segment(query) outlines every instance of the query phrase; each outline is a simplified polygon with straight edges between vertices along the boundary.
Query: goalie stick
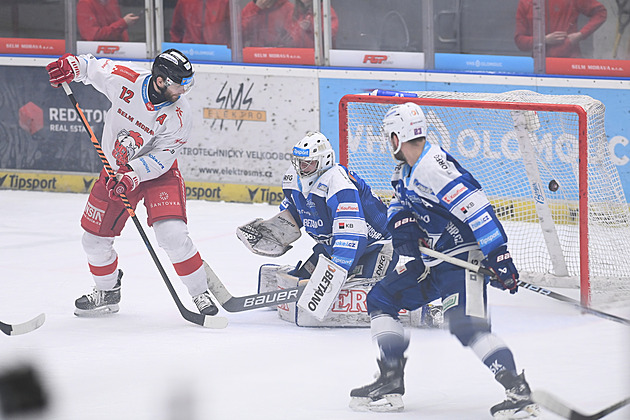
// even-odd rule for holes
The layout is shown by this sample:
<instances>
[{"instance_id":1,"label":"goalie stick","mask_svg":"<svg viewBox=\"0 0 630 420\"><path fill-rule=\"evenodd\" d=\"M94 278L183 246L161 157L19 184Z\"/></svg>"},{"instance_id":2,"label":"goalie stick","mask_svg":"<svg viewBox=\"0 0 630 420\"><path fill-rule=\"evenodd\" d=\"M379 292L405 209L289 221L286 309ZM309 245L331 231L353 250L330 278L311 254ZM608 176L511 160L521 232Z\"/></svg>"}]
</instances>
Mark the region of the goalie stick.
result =
<instances>
[{"instance_id":1,"label":"goalie stick","mask_svg":"<svg viewBox=\"0 0 630 420\"><path fill-rule=\"evenodd\" d=\"M549 392L541 390L532 391L532 396L533 400L550 411L569 420L597 420L617 410L630 403L630 398L627 398L600 411L591 415L587 415L580 412Z\"/></svg>"},{"instance_id":2,"label":"goalie stick","mask_svg":"<svg viewBox=\"0 0 630 420\"><path fill-rule=\"evenodd\" d=\"M0 321L0 329L4 334L9 335L18 335L27 333L33 331L38 328L44 323L45 319L45 314L41 312L41 314L29 321L23 323L17 324L7 324Z\"/></svg>"},{"instance_id":3,"label":"goalie stick","mask_svg":"<svg viewBox=\"0 0 630 420\"><path fill-rule=\"evenodd\" d=\"M210 267L204 262L208 283L209 289L224 309L229 312L241 312L265 307L276 306L280 304L295 302L300 298L306 286L302 285L293 288L283 289L243 296L233 296Z\"/></svg>"},{"instance_id":4,"label":"goalie stick","mask_svg":"<svg viewBox=\"0 0 630 420\"><path fill-rule=\"evenodd\" d=\"M614 315L584 306L579 301L555 292L532 284L519 279L518 286L530 291L536 293L561 301L571 304L577 307L584 312L607 319L615 321L630 326L630 320ZM420 246L420 251L430 256L477 273L494 277L495 275L493 272L485 268L439 252L432 249Z\"/></svg>"},{"instance_id":5,"label":"goalie stick","mask_svg":"<svg viewBox=\"0 0 630 420\"><path fill-rule=\"evenodd\" d=\"M214 272L205 262L204 264L208 281L208 287L217 300L226 311L231 312L241 312L265 307L276 306L280 304L296 302L300 299L308 282L307 280L301 280L297 287L282 289L242 296L233 296ZM364 284L373 282L373 279L365 279L361 278L357 279L350 278L344 284L362 283Z\"/></svg>"},{"instance_id":6,"label":"goalie stick","mask_svg":"<svg viewBox=\"0 0 630 420\"><path fill-rule=\"evenodd\" d=\"M125 194L121 194L121 199L125 206L152 258L180 312L184 319L195 324L208 328L216 329L225 328L229 321L225 317L204 315L190 311L183 304L179 298L160 261L157 255ZM65 81L62 85L65 92L71 101L91 139L93 145L97 151L99 156L108 175L113 178L115 174L104 153L99 142L87 121L83 112L75 98L71 89Z\"/></svg>"}]
</instances>

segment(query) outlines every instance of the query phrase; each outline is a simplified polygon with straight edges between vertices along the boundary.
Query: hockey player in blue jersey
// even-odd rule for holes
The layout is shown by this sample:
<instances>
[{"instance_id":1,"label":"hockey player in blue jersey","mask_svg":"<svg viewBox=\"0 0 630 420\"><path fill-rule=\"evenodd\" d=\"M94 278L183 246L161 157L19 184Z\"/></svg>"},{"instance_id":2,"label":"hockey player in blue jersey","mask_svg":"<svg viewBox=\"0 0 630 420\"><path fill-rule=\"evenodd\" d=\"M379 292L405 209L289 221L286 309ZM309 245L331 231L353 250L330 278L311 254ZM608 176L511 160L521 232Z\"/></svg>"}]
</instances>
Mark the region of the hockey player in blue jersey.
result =
<instances>
[{"instance_id":1,"label":"hockey player in blue jersey","mask_svg":"<svg viewBox=\"0 0 630 420\"><path fill-rule=\"evenodd\" d=\"M383 119L383 130L396 159L402 162L395 169L392 180L395 195L388 209L388 225L396 252L405 257L394 270L372 288L367 297L367 306L371 321L371 332L380 349L379 367L380 375L375 382L351 391L351 408L360 411L399 411L403 409L405 353L409 342L398 319L399 309L413 310L438 297L442 298L444 316L450 331L463 345L472 349L506 390L506 400L492 407L491 414L496 418L507 419L536 417L539 410L531 398L530 389L522 373L518 374L512 352L502 340L491 332L491 325L487 315L486 283L516 294L518 274L507 247L507 236L488 199L473 176L441 148L426 141L427 123L422 109L412 102L391 107ZM454 257L489 268L496 276L487 279L465 269L422 255L419 246L424 246Z\"/></svg>"},{"instance_id":2,"label":"hockey player in blue jersey","mask_svg":"<svg viewBox=\"0 0 630 420\"><path fill-rule=\"evenodd\" d=\"M262 255L276 257L284 254L301 235L301 228L317 242L310 257L290 271L290 275L303 279L309 279L318 262L318 258L321 253L346 270L348 278L355 277L367 279L381 278L396 265L398 257L394 254L387 226L387 206L373 194L370 187L356 174L336 162L334 151L328 139L320 132L310 132L294 146L292 153L292 164L284 175L282 186L284 195L279 214L267 220L257 219L237 228L237 235L252 252ZM277 287L275 271L268 275L263 271L267 266L277 271L279 266L268 265L261 267L260 291L266 291Z\"/></svg>"}]
</instances>

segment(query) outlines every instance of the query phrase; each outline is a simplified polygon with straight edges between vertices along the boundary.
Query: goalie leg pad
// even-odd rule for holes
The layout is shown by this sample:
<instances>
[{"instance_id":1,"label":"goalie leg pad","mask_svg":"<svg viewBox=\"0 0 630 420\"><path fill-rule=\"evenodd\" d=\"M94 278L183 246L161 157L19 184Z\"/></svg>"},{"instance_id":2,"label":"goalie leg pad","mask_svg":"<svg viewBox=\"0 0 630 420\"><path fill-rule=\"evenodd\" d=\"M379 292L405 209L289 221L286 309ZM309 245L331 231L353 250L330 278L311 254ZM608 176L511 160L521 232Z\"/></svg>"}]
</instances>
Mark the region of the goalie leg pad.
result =
<instances>
[{"instance_id":1,"label":"goalie leg pad","mask_svg":"<svg viewBox=\"0 0 630 420\"><path fill-rule=\"evenodd\" d=\"M347 277L347 270L320 254L318 263L297 304L297 306L308 312L321 321L326 315L337 299L338 294Z\"/></svg>"}]
</instances>

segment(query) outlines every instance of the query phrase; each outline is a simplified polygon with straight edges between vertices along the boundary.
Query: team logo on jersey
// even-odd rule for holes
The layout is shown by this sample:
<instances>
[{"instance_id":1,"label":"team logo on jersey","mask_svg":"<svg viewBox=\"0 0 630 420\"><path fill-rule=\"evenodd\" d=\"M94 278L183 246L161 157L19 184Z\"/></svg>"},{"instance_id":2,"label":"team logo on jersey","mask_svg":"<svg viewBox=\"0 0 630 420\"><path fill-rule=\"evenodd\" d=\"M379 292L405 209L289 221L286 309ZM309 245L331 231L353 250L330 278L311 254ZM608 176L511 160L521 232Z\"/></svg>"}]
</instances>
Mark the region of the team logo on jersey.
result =
<instances>
[{"instance_id":1,"label":"team logo on jersey","mask_svg":"<svg viewBox=\"0 0 630 420\"><path fill-rule=\"evenodd\" d=\"M123 130L119 131L114 145L114 149L112 155L116 160L117 165L120 166L126 165L133 157L142 146L144 142L139 132Z\"/></svg>"}]
</instances>

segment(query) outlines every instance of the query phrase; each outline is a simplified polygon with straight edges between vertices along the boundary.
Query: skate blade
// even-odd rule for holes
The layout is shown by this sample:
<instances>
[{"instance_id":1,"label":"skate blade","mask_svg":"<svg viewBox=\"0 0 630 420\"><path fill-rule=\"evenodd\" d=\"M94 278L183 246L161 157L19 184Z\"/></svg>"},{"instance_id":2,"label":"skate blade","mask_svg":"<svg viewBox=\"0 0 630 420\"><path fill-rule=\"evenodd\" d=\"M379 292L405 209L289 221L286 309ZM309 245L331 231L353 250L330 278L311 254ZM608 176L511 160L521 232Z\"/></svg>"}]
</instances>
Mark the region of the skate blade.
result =
<instances>
[{"instance_id":1,"label":"skate blade","mask_svg":"<svg viewBox=\"0 0 630 420\"><path fill-rule=\"evenodd\" d=\"M79 317L96 318L102 317L106 317L114 314L118 312L119 308L118 304L114 304L112 305L108 305L92 310L84 310L77 308L75 308L74 314Z\"/></svg>"},{"instance_id":2,"label":"skate blade","mask_svg":"<svg viewBox=\"0 0 630 420\"><path fill-rule=\"evenodd\" d=\"M505 410L495 413L493 417L498 420L515 420L532 419L536 419L540 417L540 409L537 404L533 403L519 409Z\"/></svg>"},{"instance_id":3,"label":"skate blade","mask_svg":"<svg viewBox=\"0 0 630 420\"><path fill-rule=\"evenodd\" d=\"M375 401L370 398L364 397L352 397L350 404L350 408L356 411L364 412L368 411L375 412L399 412L404 410L404 406L401 394L386 394L380 399Z\"/></svg>"}]
</instances>

